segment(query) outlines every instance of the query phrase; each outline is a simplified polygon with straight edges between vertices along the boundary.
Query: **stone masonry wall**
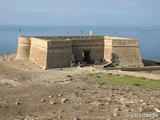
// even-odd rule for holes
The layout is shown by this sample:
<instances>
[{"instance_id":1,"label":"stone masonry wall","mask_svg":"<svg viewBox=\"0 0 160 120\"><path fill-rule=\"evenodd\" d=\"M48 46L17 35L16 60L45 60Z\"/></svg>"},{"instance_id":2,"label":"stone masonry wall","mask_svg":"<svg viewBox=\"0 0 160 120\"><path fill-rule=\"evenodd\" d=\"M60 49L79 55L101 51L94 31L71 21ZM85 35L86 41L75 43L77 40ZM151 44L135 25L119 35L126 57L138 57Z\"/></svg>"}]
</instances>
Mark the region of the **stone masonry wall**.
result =
<instances>
[{"instance_id":1,"label":"stone masonry wall","mask_svg":"<svg viewBox=\"0 0 160 120\"><path fill-rule=\"evenodd\" d=\"M38 38L31 38L31 42L30 53L29 59L33 61L38 65L44 69L46 69L47 63L47 57L48 53L47 55L48 49L48 42L49 41Z\"/></svg>"},{"instance_id":2,"label":"stone masonry wall","mask_svg":"<svg viewBox=\"0 0 160 120\"><path fill-rule=\"evenodd\" d=\"M95 64L100 63L104 62L103 61L104 55L104 43L102 39L97 40L99 39L95 40L72 40L72 51L75 58L76 62L82 62L83 60L83 52L85 51L89 51L90 53L90 57L89 55L91 63Z\"/></svg>"},{"instance_id":3,"label":"stone masonry wall","mask_svg":"<svg viewBox=\"0 0 160 120\"><path fill-rule=\"evenodd\" d=\"M46 69L58 67L70 67L71 63L72 60L73 62L73 57L76 62L83 62L84 56L84 51L89 51L89 56L92 64L102 63L106 61L109 62L114 62L118 65L122 67L143 67L139 47L139 41L134 39L122 38L113 37L107 36L30 36L26 37L19 37L18 47L17 52L17 59L29 59L33 61L38 65L44 69Z\"/></svg>"},{"instance_id":4,"label":"stone masonry wall","mask_svg":"<svg viewBox=\"0 0 160 120\"><path fill-rule=\"evenodd\" d=\"M29 57L30 52L30 48L31 42L30 37L19 37L18 42L17 54L16 58L17 56L17 59L28 59Z\"/></svg>"},{"instance_id":5,"label":"stone masonry wall","mask_svg":"<svg viewBox=\"0 0 160 120\"><path fill-rule=\"evenodd\" d=\"M67 40L62 40L60 41L48 41L48 45L47 58L47 69L51 68L62 67L70 67L71 65L72 58L72 54L71 41Z\"/></svg>"},{"instance_id":6,"label":"stone masonry wall","mask_svg":"<svg viewBox=\"0 0 160 120\"><path fill-rule=\"evenodd\" d=\"M111 61L118 62L115 64L117 64L122 67L143 67L143 64L141 58L139 46L139 41L134 39L123 38L109 37L111 38L107 37L109 38L105 38L105 48L106 52L105 50L107 60L111 62Z\"/></svg>"}]
</instances>

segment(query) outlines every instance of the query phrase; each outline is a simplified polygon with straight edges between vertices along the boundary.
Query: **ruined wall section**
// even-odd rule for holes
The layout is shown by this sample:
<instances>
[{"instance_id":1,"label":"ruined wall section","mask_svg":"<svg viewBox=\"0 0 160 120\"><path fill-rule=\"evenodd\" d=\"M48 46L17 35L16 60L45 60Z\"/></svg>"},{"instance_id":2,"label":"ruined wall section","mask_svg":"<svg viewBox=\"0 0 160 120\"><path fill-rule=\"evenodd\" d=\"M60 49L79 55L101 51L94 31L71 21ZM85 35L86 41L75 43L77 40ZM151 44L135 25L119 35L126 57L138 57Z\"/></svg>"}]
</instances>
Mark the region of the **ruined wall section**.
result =
<instances>
[{"instance_id":1,"label":"ruined wall section","mask_svg":"<svg viewBox=\"0 0 160 120\"><path fill-rule=\"evenodd\" d=\"M81 39L79 40L75 39L70 40L72 41L72 50L74 57L77 63L78 62L83 62L83 51L89 51L90 53L90 57L89 55L91 62L92 63L94 64L101 63L103 62L104 52L104 43L103 39L89 39L91 40L83 39L85 40Z\"/></svg>"},{"instance_id":2,"label":"ruined wall section","mask_svg":"<svg viewBox=\"0 0 160 120\"><path fill-rule=\"evenodd\" d=\"M53 40L55 41L50 40L49 42L48 40L47 57L47 64L46 68L48 69L50 68L65 67L70 67L71 65L72 58L72 54L71 41L67 40Z\"/></svg>"}]
</instances>

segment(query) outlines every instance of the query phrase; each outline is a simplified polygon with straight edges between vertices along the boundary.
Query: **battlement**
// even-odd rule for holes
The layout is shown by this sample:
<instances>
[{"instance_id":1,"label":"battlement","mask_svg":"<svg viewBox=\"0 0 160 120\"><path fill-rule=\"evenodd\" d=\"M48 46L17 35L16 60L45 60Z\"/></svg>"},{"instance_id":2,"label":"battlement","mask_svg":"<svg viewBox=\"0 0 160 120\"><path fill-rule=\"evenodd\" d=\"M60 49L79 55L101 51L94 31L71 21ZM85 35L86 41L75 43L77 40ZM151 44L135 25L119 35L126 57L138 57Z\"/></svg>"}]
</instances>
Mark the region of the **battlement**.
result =
<instances>
[{"instance_id":1,"label":"battlement","mask_svg":"<svg viewBox=\"0 0 160 120\"><path fill-rule=\"evenodd\" d=\"M69 67L74 63L79 63L85 62L89 64L97 64L106 62L116 62L116 64L122 67L142 67L143 65L141 59L141 57L139 47L139 41L135 39L126 38L122 38L107 36L21 36L20 38L19 36L17 55L17 59L28 59L33 61L38 65L44 69L47 69L57 67Z\"/></svg>"}]
</instances>

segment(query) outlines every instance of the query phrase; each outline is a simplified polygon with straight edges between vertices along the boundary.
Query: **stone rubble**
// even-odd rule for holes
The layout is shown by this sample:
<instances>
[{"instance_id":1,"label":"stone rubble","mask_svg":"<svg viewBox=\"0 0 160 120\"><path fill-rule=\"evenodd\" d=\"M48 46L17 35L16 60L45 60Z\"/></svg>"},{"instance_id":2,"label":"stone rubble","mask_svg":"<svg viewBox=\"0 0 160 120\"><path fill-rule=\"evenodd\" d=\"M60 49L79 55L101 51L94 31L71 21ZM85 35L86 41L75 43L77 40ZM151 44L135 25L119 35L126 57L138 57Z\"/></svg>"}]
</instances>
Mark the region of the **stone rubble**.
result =
<instances>
[{"instance_id":1,"label":"stone rubble","mask_svg":"<svg viewBox=\"0 0 160 120\"><path fill-rule=\"evenodd\" d=\"M62 98L61 103L67 103L65 102L69 100L65 98L64 98Z\"/></svg>"}]
</instances>

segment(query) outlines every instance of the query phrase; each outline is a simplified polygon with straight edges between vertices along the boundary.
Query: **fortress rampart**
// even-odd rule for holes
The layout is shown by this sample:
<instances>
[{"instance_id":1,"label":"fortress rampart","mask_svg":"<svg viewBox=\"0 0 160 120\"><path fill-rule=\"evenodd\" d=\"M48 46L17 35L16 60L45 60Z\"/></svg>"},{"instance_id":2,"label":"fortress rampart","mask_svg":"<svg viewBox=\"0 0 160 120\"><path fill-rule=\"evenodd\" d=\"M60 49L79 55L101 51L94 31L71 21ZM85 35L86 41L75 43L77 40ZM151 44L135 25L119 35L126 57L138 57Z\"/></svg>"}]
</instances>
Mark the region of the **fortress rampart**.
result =
<instances>
[{"instance_id":1,"label":"fortress rampart","mask_svg":"<svg viewBox=\"0 0 160 120\"><path fill-rule=\"evenodd\" d=\"M116 64L117 66L126 67L141 67L143 66L140 53L139 46L139 41L134 39L122 38L113 37L105 36L46 36L42 37L36 36L21 36L20 38L19 36L17 55L17 59L27 59L31 60L44 69L47 69L59 67L69 67L74 63L81 63L85 62L89 64L96 64L108 62L112 62Z\"/></svg>"},{"instance_id":2,"label":"fortress rampart","mask_svg":"<svg viewBox=\"0 0 160 120\"><path fill-rule=\"evenodd\" d=\"M117 64L122 67L139 67L143 66L142 62L141 57L139 46L139 41L135 39L122 38L112 37L108 37L104 40L105 42L105 46L104 50L105 52L104 56L106 60L111 62L111 61Z\"/></svg>"}]
</instances>

